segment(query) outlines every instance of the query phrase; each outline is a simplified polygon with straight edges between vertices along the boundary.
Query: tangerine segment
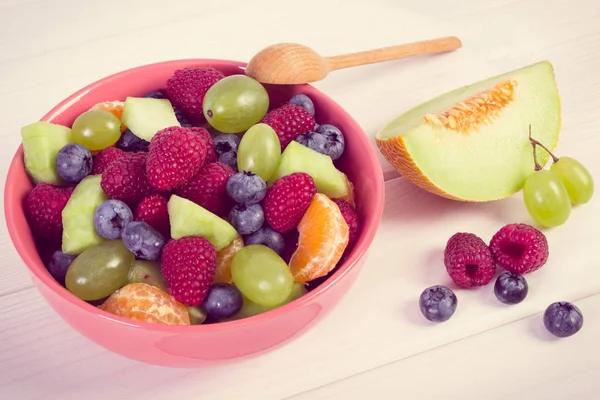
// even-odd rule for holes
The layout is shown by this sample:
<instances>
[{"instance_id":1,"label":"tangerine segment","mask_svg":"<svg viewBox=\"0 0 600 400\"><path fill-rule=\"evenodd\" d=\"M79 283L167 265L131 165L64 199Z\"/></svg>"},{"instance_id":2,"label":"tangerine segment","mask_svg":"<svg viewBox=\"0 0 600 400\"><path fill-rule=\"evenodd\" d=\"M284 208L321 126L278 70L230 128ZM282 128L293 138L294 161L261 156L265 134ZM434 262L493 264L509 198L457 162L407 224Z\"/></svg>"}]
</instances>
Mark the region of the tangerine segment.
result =
<instances>
[{"instance_id":1,"label":"tangerine segment","mask_svg":"<svg viewBox=\"0 0 600 400\"><path fill-rule=\"evenodd\" d=\"M180 303L167 293L155 287L145 283L133 283L125 286L113 293L99 308L110 313L124 317L128 317L140 321L150 323L170 325L190 325L189 315L186 306Z\"/></svg>"},{"instance_id":2,"label":"tangerine segment","mask_svg":"<svg viewBox=\"0 0 600 400\"><path fill-rule=\"evenodd\" d=\"M290 264L291 271L296 281L305 283L328 274L338 263L348 243L349 237L349 228L338 206L324 194L317 193L305 213L298 226L299 235L298 248L291 257Z\"/></svg>"},{"instance_id":3,"label":"tangerine segment","mask_svg":"<svg viewBox=\"0 0 600 400\"><path fill-rule=\"evenodd\" d=\"M217 253L217 263L215 275L213 279L213 284L218 283L232 283L233 281L231 270L231 265L233 258L238 251L244 247L244 242L241 236L238 236L226 247Z\"/></svg>"},{"instance_id":4,"label":"tangerine segment","mask_svg":"<svg viewBox=\"0 0 600 400\"><path fill-rule=\"evenodd\" d=\"M118 101L107 101L100 103L96 104L90 109L95 110L103 110L111 113L121 121L121 132L125 131L127 128L122 121L122 117L124 106L124 102Z\"/></svg>"}]
</instances>

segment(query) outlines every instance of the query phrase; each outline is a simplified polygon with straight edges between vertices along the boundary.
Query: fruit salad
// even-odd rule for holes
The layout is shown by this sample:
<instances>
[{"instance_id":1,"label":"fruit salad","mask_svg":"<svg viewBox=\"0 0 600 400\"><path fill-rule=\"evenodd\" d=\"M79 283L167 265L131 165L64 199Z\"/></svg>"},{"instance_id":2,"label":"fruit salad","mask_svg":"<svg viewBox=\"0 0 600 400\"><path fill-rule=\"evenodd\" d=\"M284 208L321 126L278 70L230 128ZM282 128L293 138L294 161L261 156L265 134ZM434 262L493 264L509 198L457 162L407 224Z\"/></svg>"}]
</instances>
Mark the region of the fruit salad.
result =
<instances>
[{"instance_id":1,"label":"fruit salad","mask_svg":"<svg viewBox=\"0 0 600 400\"><path fill-rule=\"evenodd\" d=\"M282 104L271 104L267 90L260 83L244 75L227 76L211 67L188 67L175 71L160 89L119 100L108 98L77 117L70 127L39 121L22 128L24 166L34 186L23 203L27 220L50 274L74 296L114 315L150 323L176 325L215 323L249 317L277 308L299 298L330 276L351 251L360 230L352 182L338 166L347 142L341 128L320 120L311 97L298 93Z\"/></svg>"}]
</instances>

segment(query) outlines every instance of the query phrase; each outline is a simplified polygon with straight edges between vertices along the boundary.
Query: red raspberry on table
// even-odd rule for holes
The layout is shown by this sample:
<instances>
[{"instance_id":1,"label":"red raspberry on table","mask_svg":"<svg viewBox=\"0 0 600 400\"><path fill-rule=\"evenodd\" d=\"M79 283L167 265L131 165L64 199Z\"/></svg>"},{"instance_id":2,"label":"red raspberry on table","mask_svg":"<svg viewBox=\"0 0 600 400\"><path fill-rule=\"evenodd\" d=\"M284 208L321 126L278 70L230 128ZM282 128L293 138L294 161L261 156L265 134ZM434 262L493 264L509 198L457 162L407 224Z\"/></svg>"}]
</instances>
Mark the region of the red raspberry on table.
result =
<instances>
[{"instance_id":1,"label":"red raspberry on table","mask_svg":"<svg viewBox=\"0 0 600 400\"><path fill-rule=\"evenodd\" d=\"M160 233L166 238L170 238L170 221L168 211L168 201L162 194L155 194L144 198L138 205L134 212L134 220L146 222Z\"/></svg>"},{"instance_id":2,"label":"red raspberry on table","mask_svg":"<svg viewBox=\"0 0 600 400\"><path fill-rule=\"evenodd\" d=\"M111 162L102 174L101 182L101 186L104 191L110 198L123 201L131 207L135 207L143 198L156 191L150 184L146 176L147 153L143 152L129 153Z\"/></svg>"},{"instance_id":3,"label":"red raspberry on table","mask_svg":"<svg viewBox=\"0 0 600 400\"><path fill-rule=\"evenodd\" d=\"M189 117L202 119L204 118L202 106L205 94L212 85L226 76L222 72L210 67L188 67L176 71L167 81L167 96L173 105Z\"/></svg>"},{"instance_id":4,"label":"red raspberry on table","mask_svg":"<svg viewBox=\"0 0 600 400\"><path fill-rule=\"evenodd\" d=\"M188 128L174 127L168 127L157 132L152 139L149 146L148 159L146 169L148 180L152 186L161 191L166 191L181 185L201 170L206 158L206 148L203 141L198 135Z\"/></svg>"},{"instance_id":5,"label":"red raspberry on table","mask_svg":"<svg viewBox=\"0 0 600 400\"><path fill-rule=\"evenodd\" d=\"M201 206L214 214L221 215L229 211L232 203L226 191L226 186L228 179L235 174L232 168L225 164L220 162L213 162L215 163L205 164L198 174L194 176L181 186L175 189L175 194L179 196L187 199Z\"/></svg>"},{"instance_id":6,"label":"red raspberry on table","mask_svg":"<svg viewBox=\"0 0 600 400\"><path fill-rule=\"evenodd\" d=\"M262 122L272 127L275 131L279 139L282 150L299 135L308 132L313 131L316 122L313 116L309 113L304 108L292 103L286 103L286 104L269 112L263 119Z\"/></svg>"},{"instance_id":7,"label":"red raspberry on table","mask_svg":"<svg viewBox=\"0 0 600 400\"><path fill-rule=\"evenodd\" d=\"M128 153L116 147L112 146L102 150L94 157L93 166L91 171L91 175L102 174L108 166L110 164L114 161L122 157Z\"/></svg>"},{"instance_id":8,"label":"red raspberry on table","mask_svg":"<svg viewBox=\"0 0 600 400\"><path fill-rule=\"evenodd\" d=\"M217 161L217 157L214 149L215 147L214 142L211 135L206 128L198 127L192 127L188 129L190 129L200 137L204 142L206 150L206 156L205 163L212 163Z\"/></svg>"},{"instance_id":9,"label":"red raspberry on table","mask_svg":"<svg viewBox=\"0 0 600 400\"><path fill-rule=\"evenodd\" d=\"M497 264L508 271L517 274L526 274L535 271L543 266L547 261L549 254L549 249L547 240L544 234L536 228L526 224L508 224L500 229L492 238L490 242L490 250Z\"/></svg>"},{"instance_id":10,"label":"red raspberry on table","mask_svg":"<svg viewBox=\"0 0 600 400\"><path fill-rule=\"evenodd\" d=\"M216 271L216 251L213 245L203 237L188 236L177 240L170 240L162 249L161 269L171 295L180 302L188 306L193 306L201 304L208 292Z\"/></svg>"},{"instance_id":11,"label":"red raspberry on table","mask_svg":"<svg viewBox=\"0 0 600 400\"><path fill-rule=\"evenodd\" d=\"M349 228L349 239L347 249L350 249L357 239L360 226L359 220L356 212L352 206L346 201L342 199L332 199L338 206Z\"/></svg>"},{"instance_id":12,"label":"red raspberry on table","mask_svg":"<svg viewBox=\"0 0 600 400\"><path fill-rule=\"evenodd\" d=\"M75 188L73 187L58 187L45 183L38 183L31 191L25 199L24 211L30 227L34 235L39 238L48 239L61 239L63 229L62 220L62 212Z\"/></svg>"},{"instance_id":13,"label":"red raspberry on table","mask_svg":"<svg viewBox=\"0 0 600 400\"><path fill-rule=\"evenodd\" d=\"M282 233L286 232L296 227L304 215L317 191L312 177L306 173L298 172L281 177L277 180L268 191L264 200L264 208L265 218L268 224L276 231Z\"/></svg>"},{"instance_id":14,"label":"red raspberry on table","mask_svg":"<svg viewBox=\"0 0 600 400\"><path fill-rule=\"evenodd\" d=\"M490 250L483 240L477 236L471 233L464 233L460 232L455 234L448 240L444 254L444 263L448 273L454 282L460 286L464 287L485 286L491 281L495 274L496 266Z\"/></svg>"}]
</instances>

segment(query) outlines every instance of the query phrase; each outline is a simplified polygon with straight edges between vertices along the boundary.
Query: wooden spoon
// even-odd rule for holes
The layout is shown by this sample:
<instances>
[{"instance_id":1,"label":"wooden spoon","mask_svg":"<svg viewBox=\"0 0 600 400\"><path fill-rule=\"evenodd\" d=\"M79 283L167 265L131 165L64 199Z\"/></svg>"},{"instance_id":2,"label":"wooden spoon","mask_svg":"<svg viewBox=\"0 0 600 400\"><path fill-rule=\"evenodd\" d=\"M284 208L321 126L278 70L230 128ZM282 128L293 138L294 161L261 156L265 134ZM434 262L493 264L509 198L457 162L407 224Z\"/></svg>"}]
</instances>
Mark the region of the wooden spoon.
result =
<instances>
[{"instance_id":1,"label":"wooden spoon","mask_svg":"<svg viewBox=\"0 0 600 400\"><path fill-rule=\"evenodd\" d=\"M461 41L456 37L452 36L405 44L332 57L323 57L304 45L289 43L283 43L272 45L260 51L250 60L245 70L246 75L253 78L262 83L275 84L299 84L318 81L323 79L332 71L340 69L421 55L446 52L456 50L462 46Z\"/></svg>"}]
</instances>

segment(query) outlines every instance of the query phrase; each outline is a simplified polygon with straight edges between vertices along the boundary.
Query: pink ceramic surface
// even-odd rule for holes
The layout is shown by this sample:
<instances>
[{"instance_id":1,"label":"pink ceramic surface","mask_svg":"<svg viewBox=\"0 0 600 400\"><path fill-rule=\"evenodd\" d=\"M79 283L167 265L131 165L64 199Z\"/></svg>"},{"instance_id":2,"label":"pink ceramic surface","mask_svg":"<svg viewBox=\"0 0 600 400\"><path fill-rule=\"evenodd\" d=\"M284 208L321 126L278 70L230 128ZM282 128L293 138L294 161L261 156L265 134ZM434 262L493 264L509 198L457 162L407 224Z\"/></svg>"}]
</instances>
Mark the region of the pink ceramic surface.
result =
<instances>
[{"instance_id":1,"label":"pink ceramic surface","mask_svg":"<svg viewBox=\"0 0 600 400\"><path fill-rule=\"evenodd\" d=\"M43 251L38 251L24 214L22 203L32 186L24 169L22 147L18 149L9 169L5 189L5 216L10 237L39 291L55 311L72 327L88 338L110 350L130 358L153 364L178 367L191 367L226 361L257 354L283 343L313 325L337 304L356 278L365 258L365 254L375 235L382 214L384 189L381 169L375 151L363 130L339 105L310 85L294 86L267 86L271 99L271 107L276 107L292 95L301 92L310 96L316 105L318 123L331 123L340 127L346 135L346 150L339 164L354 184L357 207L362 226L359 238L352 252L337 272L314 290L297 300L267 313L237 321L206 325L181 327L148 324L112 315L78 299L57 283L47 271L42 261ZM243 73L244 63L206 59L190 59L152 64L124 71L103 79L84 88L65 99L44 116L41 120L70 126L77 116L99 102L110 100L124 100L128 96L140 96L149 91L161 88L176 69L192 65L216 67L227 75Z\"/></svg>"}]
</instances>

